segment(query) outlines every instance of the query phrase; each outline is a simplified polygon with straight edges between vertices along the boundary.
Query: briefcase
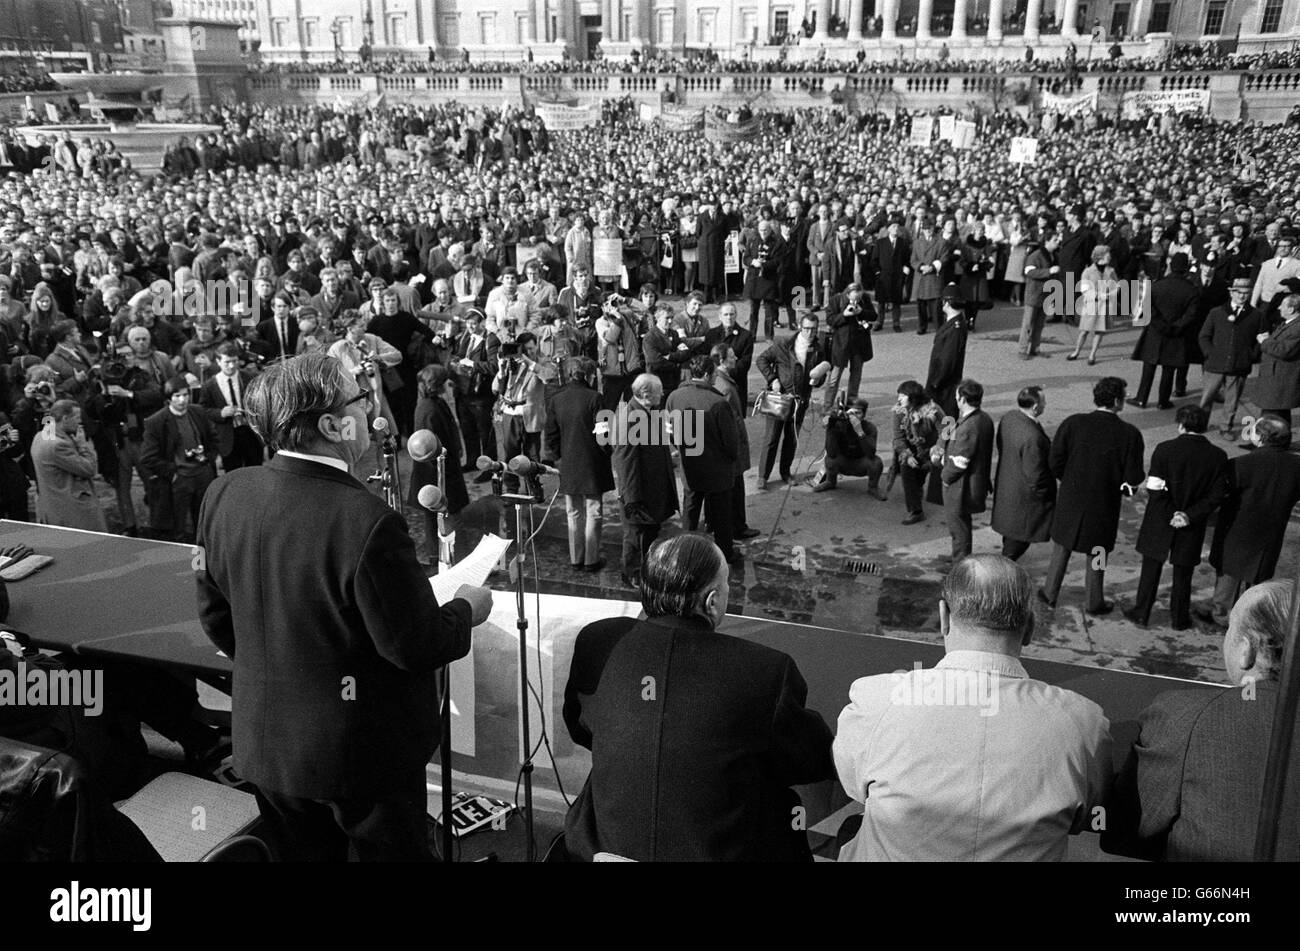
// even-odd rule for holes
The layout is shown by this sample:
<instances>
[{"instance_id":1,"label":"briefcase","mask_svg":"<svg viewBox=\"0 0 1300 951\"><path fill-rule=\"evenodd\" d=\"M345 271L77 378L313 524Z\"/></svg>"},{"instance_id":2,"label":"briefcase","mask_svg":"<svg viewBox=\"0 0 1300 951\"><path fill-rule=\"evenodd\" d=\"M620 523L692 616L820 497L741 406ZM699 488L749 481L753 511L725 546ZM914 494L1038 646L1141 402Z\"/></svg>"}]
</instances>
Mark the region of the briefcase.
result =
<instances>
[{"instance_id":1,"label":"briefcase","mask_svg":"<svg viewBox=\"0 0 1300 951\"><path fill-rule=\"evenodd\" d=\"M785 422L793 418L797 402L797 398L789 394L765 390L757 396L752 415L764 415Z\"/></svg>"}]
</instances>

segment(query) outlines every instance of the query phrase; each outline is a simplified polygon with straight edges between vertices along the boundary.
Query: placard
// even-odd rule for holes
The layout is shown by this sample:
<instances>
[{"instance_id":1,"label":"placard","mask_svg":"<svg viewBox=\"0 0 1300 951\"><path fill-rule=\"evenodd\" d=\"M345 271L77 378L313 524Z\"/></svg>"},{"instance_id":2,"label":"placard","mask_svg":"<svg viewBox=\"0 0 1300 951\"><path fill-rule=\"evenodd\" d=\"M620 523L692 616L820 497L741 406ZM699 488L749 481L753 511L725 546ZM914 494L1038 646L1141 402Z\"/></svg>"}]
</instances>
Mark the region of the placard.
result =
<instances>
[{"instance_id":1,"label":"placard","mask_svg":"<svg viewBox=\"0 0 1300 951\"><path fill-rule=\"evenodd\" d=\"M956 117L952 115L944 115L939 117L938 127L939 129L939 137L941 141L953 141L955 136Z\"/></svg>"},{"instance_id":2,"label":"placard","mask_svg":"<svg viewBox=\"0 0 1300 951\"><path fill-rule=\"evenodd\" d=\"M731 231L724 240L724 274L737 274L741 272L741 259L740 236L739 232Z\"/></svg>"},{"instance_id":3,"label":"placard","mask_svg":"<svg viewBox=\"0 0 1300 951\"><path fill-rule=\"evenodd\" d=\"M1038 139L1027 137L1014 137L1011 142L1009 159L1013 164L1032 164L1036 163Z\"/></svg>"},{"instance_id":4,"label":"placard","mask_svg":"<svg viewBox=\"0 0 1300 951\"><path fill-rule=\"evenodd\" d=\"M928 148L932 140L934 128L934 116L921 116L912 118L911 131L909 141L909 146Z\"/></svg>"},{"instance_id":5,"label":"placard","mask_svg":"<svg viewBox=\"0 0 1300 951\"><path fill-rule=\"evenodd\" d=\"M623 244L621 240L616 238L593 238L593 272L596 277L606 279L616 279L620 276L622 265Z\"/></svg>"},{"instance_id":6,"label":"placard","mask_svg":"<svg viewBox=\"0 0 1300 951\"><path fill-rule=\"evenodd\" d=\"M967 150L973 148L977 131L975 122L967 120L958 120L955 124L953 143L954 149Z\"/></svg>"},{"instance_id":7,"label":"placard","mask_svg":"<svg viewBox=\"0 0 1300 951\"><path fill-rule=\"evenodd\" d=\"M1162 112L1171 110L1176 113L1191 112L1203 112L1208 110L1210 99L1209 89L1193 89L1191 90L1170 90L1154 91L1136 90L1123 93L1121 100L1121 109L1125 118L1136 118L1150 111Z\"/></svg>"}]
</instances>

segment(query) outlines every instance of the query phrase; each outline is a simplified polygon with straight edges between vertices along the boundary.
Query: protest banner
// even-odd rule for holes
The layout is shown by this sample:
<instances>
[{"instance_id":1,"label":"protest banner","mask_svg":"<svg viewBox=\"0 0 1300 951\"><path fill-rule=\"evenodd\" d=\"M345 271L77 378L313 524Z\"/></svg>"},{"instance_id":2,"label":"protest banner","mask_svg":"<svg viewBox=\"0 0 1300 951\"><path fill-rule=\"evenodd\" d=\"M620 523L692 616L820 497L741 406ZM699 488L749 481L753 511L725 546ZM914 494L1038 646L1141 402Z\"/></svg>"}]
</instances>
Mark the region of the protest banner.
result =
<instances>
[{"instance_id":1,"label":"protest banner","mask_svg":"<svg viewBox=\"0 0 1300 951\"><path fill-rule=\"evenodd\" d=\"M593 104L574 106L539 102L534 107L536 115L543 120L547 131L568 131L584 129L597 124L599 120L600 112L599 107Z\"/></svg>"},{"instance_id":2,"label":"protest banner","mask_svg":"<svg viewBox=\"0 0 1300 951\"><path fill-rule=\"evenodd\" d=\"M1095 91L1091 93L1071 97L1058 95L1048 92L1042 93L1042 107L1045 112L1066 116L1079 116L1088 114L1096 111L1098 102L1098 93Z\"/></svg>"},{"instance_id":3,"label":"protest banner","mask_svg":"<svg viewBox=\"0 0 1300 951\"><path fill-rule=\"evenodd\" d=\"M707 140L717 143L729 143L745 141L756 136L760 130L760 123L756 119L735 123L713 116L707 116L705 122L705 135Z\"/></svg>"},{"instance_id":4,"label":"protest banner","mask_svg":"<svg viewBox=\"0 0 1300 951\"><path fill-rule=\"evenodd\" d=\"M699 131L704 127L704 109L675 105L667 105L662 107L657 120L666 131L681 132Z\"/></svg>"},{"instance_id":5,"label":"protest banner","mask_svg":"<svg viewBox=\"0 0 1300 951\"><path fill-rule=\"evenodd\" d=\"M1121 110L1125 118L1138 118L1149 112L1163 112L1171 110L1176 113L1208 111L1210 94L1208 89L1190 89L1188 90L1136 90L1123 93L1121 100Z\"/></svg>"},{"instance_id":6,"label":"protest banner","mask_svg":"<svg viewBox=\"0 0 1300 951\"><path fill-rule=\"evenodd\" d=\"M939 137L941 141L946 141L953 142L955 134L956 117L952 115L939 116Z\"/></svg>"}]
</instances>

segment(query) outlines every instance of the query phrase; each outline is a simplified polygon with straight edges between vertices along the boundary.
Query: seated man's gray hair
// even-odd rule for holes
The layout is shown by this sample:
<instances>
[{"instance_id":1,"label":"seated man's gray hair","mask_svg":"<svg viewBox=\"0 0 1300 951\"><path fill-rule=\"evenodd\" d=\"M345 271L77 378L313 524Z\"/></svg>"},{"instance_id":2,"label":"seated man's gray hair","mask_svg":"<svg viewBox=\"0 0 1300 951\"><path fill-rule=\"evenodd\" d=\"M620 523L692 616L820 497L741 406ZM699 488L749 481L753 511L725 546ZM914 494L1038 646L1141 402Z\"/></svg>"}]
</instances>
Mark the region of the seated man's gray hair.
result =
<instances>
[{"instance_id":1,"label":"seated man's gray hair","mask_svg":"<svg viewBox=\"0 0 1300 951\"><path fill-rule=\"evenodd\" d=\"M1261 670L1268 670L1272 680L1280 676L1294 582L1289 580L1273 579L1253 586L1245 591L1233 607L1230 616L1230 629L1250 642L1257 656L1255 667Z\"/></svg>"},{"instance_id":2,"label":"seated man's gray hair","mask_svg":"<svg viewBox=\"0 0 1300 951\"><path fill-rule=\"evenodd\" d=\"M966 557L954 566L943 583L941 595L954 621L983 631L1022 634L1033 617L1032 599L1033 585L1028 573L1020 566L999 554L981 554Z\"/></svg>"},{"instance_id":3,"label":"seated man's gray hair","mask_svg":"<svg viewBox=\"0 0 1300 951\"><path fill-rule=\"evenodd\" d=\"M648 552L642 571L641 591L643 607L649 617L670 616L688 617L705 616L704 601L712 581L716 578L724 563L722 555L710 536L695 532L685 532L658 542Z\"/></svg>"},{"instance_id":4,"label":"seated man's gray hair","mask_svg":"<svg viewBox=\"0 0 1300 951\"><path fill-rule=\"evenodd\" d=\"M245 403L253 429L272 450L310 452L320 439L318 424L321 415L343 413L349 375L339 360L321 352L312 352L272 365L249 385Z\"/></svg>"}]
</instances>

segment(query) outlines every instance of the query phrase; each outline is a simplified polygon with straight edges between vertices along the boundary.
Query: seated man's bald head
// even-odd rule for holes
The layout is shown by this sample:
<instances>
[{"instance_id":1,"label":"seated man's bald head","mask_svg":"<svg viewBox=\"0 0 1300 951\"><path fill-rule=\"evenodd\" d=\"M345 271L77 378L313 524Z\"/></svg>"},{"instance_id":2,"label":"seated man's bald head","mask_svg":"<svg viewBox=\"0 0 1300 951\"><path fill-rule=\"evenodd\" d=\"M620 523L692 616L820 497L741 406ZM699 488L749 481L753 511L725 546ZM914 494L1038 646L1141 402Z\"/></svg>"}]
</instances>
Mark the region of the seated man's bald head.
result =
<instances>
[{"instance_id":1,"label":"seated man's bald head","mask_svg":"<svg viewBox=\"0 0 1300 951\"><path fill-rule=\"evenodd\" d=\"M977 637L999 638L1026 644L1033 627L1033 585L1027 572L1013 561L997 553L967 556L954 566L943 583L941 598L945 606L948 625L959 632Z\"/></svg>"}]
</instances>

